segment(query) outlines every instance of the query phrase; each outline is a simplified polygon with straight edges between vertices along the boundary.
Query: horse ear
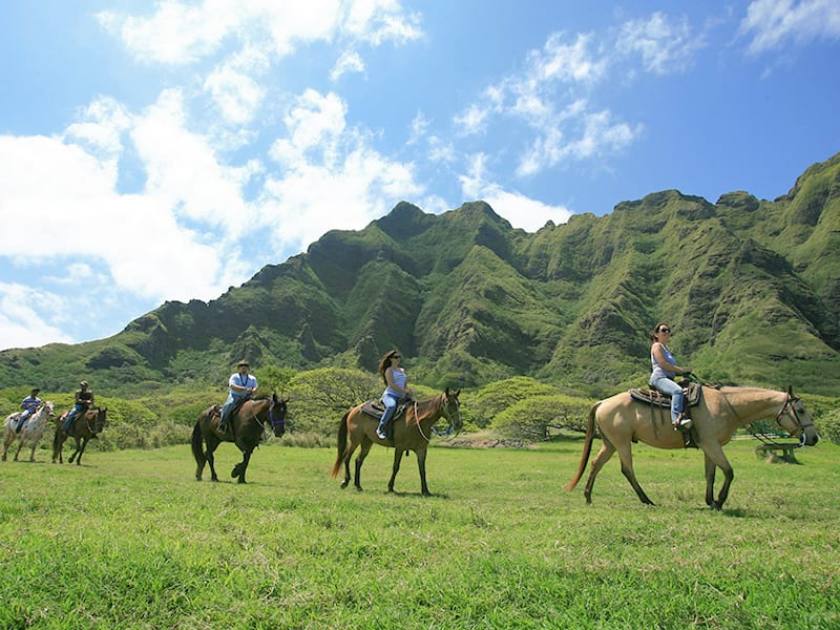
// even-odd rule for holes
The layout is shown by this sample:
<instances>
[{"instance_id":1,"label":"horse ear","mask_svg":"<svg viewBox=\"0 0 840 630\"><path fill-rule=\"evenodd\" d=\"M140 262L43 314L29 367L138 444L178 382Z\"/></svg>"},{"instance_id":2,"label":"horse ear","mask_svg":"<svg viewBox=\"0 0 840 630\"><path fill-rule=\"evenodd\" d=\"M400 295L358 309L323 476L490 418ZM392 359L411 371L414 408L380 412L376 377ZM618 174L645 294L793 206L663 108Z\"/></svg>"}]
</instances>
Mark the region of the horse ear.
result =
<instances>
[{"instance_id":1,"label":"horse ear","mask_svg":"<svg viewBox=\"0 0 840 630\"><path fill-rule=\"evenodd\" d=\"M454 394L454 395L456 398L459 397L460 393L461 393L461 389L459 388Z\"/></svg>"},{"instance_id":2,"label":"horse ear","mask_svg":"<svg viewBox=\"0 0 840 630\"><path fill-rule=\"evenodd\" d=\"M791 397L793 397L793 390L792 385L789 385L788 390L788 395Z\"/></svg>"},{"instance_id":3,"label":"horse ear","mask_svg":"<svg viewBox=\"0 0 840 630\"><path fill-rule=\"evenodd\" d=\"M446 387L445 391L445 395L448 397L450 396L450 392L449 387Z\"/></svg>"}]
</instances>

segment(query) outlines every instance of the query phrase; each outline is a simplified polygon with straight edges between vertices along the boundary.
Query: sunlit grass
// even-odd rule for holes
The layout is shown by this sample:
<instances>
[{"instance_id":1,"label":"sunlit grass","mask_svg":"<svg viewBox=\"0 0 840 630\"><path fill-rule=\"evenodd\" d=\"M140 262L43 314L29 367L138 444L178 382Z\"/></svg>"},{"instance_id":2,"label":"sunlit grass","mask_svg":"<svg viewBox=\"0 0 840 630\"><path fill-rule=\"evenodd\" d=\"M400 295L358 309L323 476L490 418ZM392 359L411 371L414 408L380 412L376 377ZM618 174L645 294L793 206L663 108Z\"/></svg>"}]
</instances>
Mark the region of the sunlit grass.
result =
<instances>
[{"instance_id":1,"label":"sunlit grass","mask_svg":"<svg viewBox=\"0 0 840 630\"><path fill-rule=\"evenodd\" d=\"M825 444L798 454L802 466L765 464L754 457L752 441L727 446L737 476L724 513L705 510L702 456L696 452L655 451L644 447L635 450L638 479L658 507L641 506L613 460L599 477L592 506L586 507L580 489L570 495L561 489L577 465L581 442L567 441L532 450L466 450L434 448L427 464L433 498L421 499L415 457L404 460L395 495L385 493L393 451L374 447L363 469L364 493L341 489L328 475L334 450L266 447L254 453L247 486L193 481L194 465L186 445L151 451L91 452L82 467L41 463L0 464L0 627L411 627L768 627L836 627L840 622L840 532L840 472L836 464L840 447ZM239 453L225 444L216 459L220 475L225 481Z\"/></svg>"}]
</instances>

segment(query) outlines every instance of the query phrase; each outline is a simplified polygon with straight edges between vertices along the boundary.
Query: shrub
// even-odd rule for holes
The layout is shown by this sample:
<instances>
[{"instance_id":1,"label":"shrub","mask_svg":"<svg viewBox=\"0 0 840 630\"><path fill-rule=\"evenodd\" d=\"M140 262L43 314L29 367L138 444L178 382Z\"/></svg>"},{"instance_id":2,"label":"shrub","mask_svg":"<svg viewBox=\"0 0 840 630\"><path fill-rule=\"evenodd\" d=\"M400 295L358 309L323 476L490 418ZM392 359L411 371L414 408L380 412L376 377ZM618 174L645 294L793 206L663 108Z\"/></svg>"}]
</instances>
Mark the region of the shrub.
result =
<instances>
[{"instance_id":1,"label":"shrub","mask_svg":"<svg viewBox=\"0 0 840 630\"><path fill-rule=\"evenodd\" d=\"M830 441L836 444L840 444L840 409L835 409L834 411L823 414L816 423L821 437Z\"/></svg>"},{"instance_id":2,"label":"shrub","mask_svg":"<svg viewBox=\"0 0 840 630\"><path fill-rule=\"evenodd\" d=\"M492 426L501 433L533 441L548 439L550 430L563 428L581 432L585 431L588 413L595 400L561 395L547 395L522 400L498 414Z\"/></svg>"}]
</instances>

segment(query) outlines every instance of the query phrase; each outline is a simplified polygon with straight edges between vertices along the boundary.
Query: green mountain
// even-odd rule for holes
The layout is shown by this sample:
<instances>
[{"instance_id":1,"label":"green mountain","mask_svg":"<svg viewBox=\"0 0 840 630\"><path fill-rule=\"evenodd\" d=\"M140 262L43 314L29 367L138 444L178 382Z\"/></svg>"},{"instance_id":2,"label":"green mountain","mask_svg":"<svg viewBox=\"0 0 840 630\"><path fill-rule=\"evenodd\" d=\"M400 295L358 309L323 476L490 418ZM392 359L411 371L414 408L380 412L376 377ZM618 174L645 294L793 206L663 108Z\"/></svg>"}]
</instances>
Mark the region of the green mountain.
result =
<instances>
[{"instance_id":1,"label":"green mountain","mask_svg":"<svg viewBox=\"0 0 840 630\"><path fill-rule=\"evenodd\" d=\"M241 356L258 365L276 364L300 368L327 365L374 367L379 356L390 347L400 347L414 376L430 384L480 384L522 373L599 394L643 380L649 368L647 331L660 319L676 329L672 348L679 359L710 379L781 386L790 383L812 393L840 394L840 154L807 170L786 195L767 202L742 191L724 195L715 203L671 189L618 205L609 215L577 214L565 225L549 223L533 235L513 227L484 202L474 202L437 216L404 202L360 231L332 231L286 262L264 267L251 280L212 301L168 302L134 321L112 338L79 344L0 352L0 387L38 383L49 389L71 388L83 375L103 388L140 391L165 384L220 381Z\"/></svg>"}]
</instances>

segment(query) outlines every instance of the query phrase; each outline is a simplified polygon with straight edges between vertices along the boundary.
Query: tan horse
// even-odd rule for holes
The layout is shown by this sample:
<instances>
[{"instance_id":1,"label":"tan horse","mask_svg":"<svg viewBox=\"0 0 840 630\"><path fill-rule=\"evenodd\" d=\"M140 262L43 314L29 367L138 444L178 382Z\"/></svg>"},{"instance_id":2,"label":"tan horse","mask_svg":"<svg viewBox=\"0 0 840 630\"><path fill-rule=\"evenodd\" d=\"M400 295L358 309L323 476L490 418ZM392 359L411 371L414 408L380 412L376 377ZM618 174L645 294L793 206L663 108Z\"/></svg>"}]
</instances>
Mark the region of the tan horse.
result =
<instances>
[{"instance_id":1,"label":"tan horse","mask_svg":"<svg viewBox=\"0 0 840 630\"><path fill-rule=\"evenodd\" d=\"M345 468L345 479L341 485L342 489L347 487L351 478L349 463L356 448L361 444L361 451L355 462L355 488L361 492L360 473L363 462L374 443L395 447L394 461L391 478L388 484L388 491L393 493L395 479L398 472L403 454L407 451L415 451L421 480L421 491L424 496L430 495L426 479L425 460L434 425L444 416L449 422L449 430L460 430L462 423L459 398L460 390L451 393L448 387L443 393L433 399L413 403L400 418L393 420L393 441L379 439L375 433L379 421L362 412L362 405L354 407L343 416L339 425L337 458L332 469L332 476L336 477L343 461Z\"/></svg>"},{"instance_id":2,"label":"tan horse","mask_svg":"<svg viewBox=\"0 0 840 630\"><path fill-rule=\"evenodd\" d=\"M692 412L696 442L705 455L706 491L706 504L719 511L726 500L734 475L733 470L722 449L738 428L762 419L772 418L791 435L803 436L804 445L815 445L819 439L815 426L800 399L789 388L788 393L749 387L725 387L718 389L703 386L701 403ZM622 472L643 503L653 505L637 481L632 464L631 445L634 440L659 448L674 449L684 448L683 436L671 427L669 409L657 408L652 412L650 406L634 400L625 392L599 402L590 411L583 453L576 476L565 487L570 492L581 479L590 455L595 425L599 428L603 441L602 447L592 462L584 493L587 503L591 503L592 490L598 473L616 450L619 454ZM725 481L716 500L714 500L714 480L717 467L723 471Z\"/></svg>"}]
</instances>

